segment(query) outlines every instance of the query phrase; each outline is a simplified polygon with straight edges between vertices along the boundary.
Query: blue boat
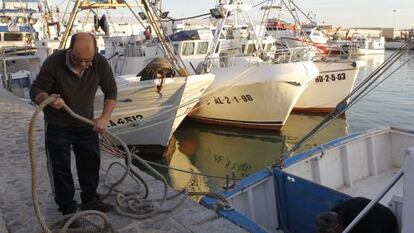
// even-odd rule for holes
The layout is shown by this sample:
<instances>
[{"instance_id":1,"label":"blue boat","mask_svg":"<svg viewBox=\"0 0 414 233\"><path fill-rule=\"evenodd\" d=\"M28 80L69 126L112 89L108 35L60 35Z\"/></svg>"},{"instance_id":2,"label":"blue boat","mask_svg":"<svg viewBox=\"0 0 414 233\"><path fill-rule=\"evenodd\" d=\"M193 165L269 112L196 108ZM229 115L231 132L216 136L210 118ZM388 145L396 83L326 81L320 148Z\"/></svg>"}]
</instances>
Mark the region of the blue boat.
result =
<instances>
[{"instance_id":1,"label":"blue boat","mask_svg":"<svg viewBox=\"0 0 414 233\"><path fill-rule=\"evenodd\" d=\"M365 197L389 207L396 217L402 233L414 232L414 183L414 132L406 130L391 127L366 131L339 138L294 156L284 161L282 170L275 167L266 168L240 181L234 188L218 192L227 200L205 197L200 201L203 205L216 210L222 216L250 232L282 232L311 233L316 232L315 217L319 214L353 197ZM400 179L403 173L405 179Z\"/></svg>"}]
</instances>

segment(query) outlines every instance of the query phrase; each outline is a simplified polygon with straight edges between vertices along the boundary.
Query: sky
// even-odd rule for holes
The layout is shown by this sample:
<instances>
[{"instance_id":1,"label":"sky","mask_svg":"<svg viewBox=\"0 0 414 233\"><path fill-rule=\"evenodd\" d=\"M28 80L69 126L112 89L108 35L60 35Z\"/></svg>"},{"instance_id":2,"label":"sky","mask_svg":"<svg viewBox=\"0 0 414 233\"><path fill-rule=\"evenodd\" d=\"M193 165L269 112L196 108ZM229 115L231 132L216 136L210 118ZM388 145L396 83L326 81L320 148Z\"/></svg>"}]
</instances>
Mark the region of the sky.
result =
<instances>
[{"instance_id":1,"label":"sky","mask_svg":"<svg viewBox=\"0 0 414 233\"><path fill-rule=\"evenodd\" d=\"M316 15L316 20L318 24L332 25L335 27L390 27L394 26L398 29L407 29L414 28L414 0L323 0L293 0L304 12L311 12L312 15ZM210 12L209 9L213 8L218 0L162 0L163 8L164 11L170 11L170 16L177 18L187 17ZM257 7L250 10L251 18L259 20L261 17L261 11ZM50 0L52 3L59 4L62 11L68 0ZM264 1L262 0L245 0L245 3L249 3L254 5ZM121 14L132 15L129 11L123 10ZM131 4L140 0L126 0ZM277 11L272 11L272 16L277 16ZM289 21L291 17L287 18L288 14L284 14ZM280 0L275 0L277 4Z\"/></svg>"},{"instance_id":2,"label":"sky","mask_svg":"<svg viewBox=\"0 0 414 233\"><path fill-rule=\"evenodd\" d=\"M324 0L296 0L294 1L304 12L311 12L316 15L317 22L320 24L327 24L335 26L348 27L394 27L401 29L414 28L414 0ZM212 0L163 0L163 9L170 11L170 15L176 18L200 14L208 12L210 8L214 8L216 1ZM258 19L260 10L252 9L251 16ZM251 3L256 4L262 2L262 0L245 0L246 3Z\"/></svg>"}]
</instances>

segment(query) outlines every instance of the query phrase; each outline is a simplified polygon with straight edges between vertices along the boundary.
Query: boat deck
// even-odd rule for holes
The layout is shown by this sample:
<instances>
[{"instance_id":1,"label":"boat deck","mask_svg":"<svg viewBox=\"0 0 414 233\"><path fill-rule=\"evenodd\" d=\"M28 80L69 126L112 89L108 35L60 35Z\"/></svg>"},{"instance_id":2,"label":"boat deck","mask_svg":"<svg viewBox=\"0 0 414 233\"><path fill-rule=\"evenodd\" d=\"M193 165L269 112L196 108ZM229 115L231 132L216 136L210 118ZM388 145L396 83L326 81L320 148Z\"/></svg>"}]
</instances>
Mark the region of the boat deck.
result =
<instances>
[{"instance_id":1,"label":"boat deck","mask_svg":"<svg viewBox=\"0 0 414 233\"><path fill-rule=\"evenodd\" d=\"M0 133L1 137L0 146L0 233L25 233L40 232L40 227L34 214L31 196L31 186L30 163L28 154L27 137L28 124L34 108L0 87ZM223 218L218 217L215 212L200 205L187 196L185 202L177 208L170 212L158 214L150 218L142 219L133 219L120 216L116 211L106 214L118 233L135 232L156 232L160 233L171 232L247 232ZM39 192L42 213L48 223L53 222L61 216L53 199L46 167L46 157L44 153L43 121L39 119L35 131L35 147L37 151L39 182ZM139 172L148 183L150 192L149 199L160 198L164 190L162 183L144 172ZM107 166L113 161L118 159L102 154L101 180ZM131 179L127 179L121 188L135 188L136 184ZM101 181L98 192L103 193L106 189ZM110 203L115 204L115 196L111 195L107 200ZM174 205L178 200L167 202L167 207ZM169 195L177 192L173 188L168 188ZM76 200L80 200L79 195L75 195Z\"/></svg>"},{"instance_id":2,"label":"boat deck","mask_svg":"<svg viewBox=\"0 0 414 233\"><path fill-rule=\"evenodd\" d=\"M372 199L378 195L386 186L394 175L398 172L399 168L394 167L391 169L386 171L379 174L375 176L370 176L366 178L356 182L350 187L348 186L338 189L338 191L345 193L354 197L364 197ZM402 197L403 195L403 178L401 178L393 188L382 198L380 202L386 206L390 201L394 195Z\"/></svg>"}]
</instances>

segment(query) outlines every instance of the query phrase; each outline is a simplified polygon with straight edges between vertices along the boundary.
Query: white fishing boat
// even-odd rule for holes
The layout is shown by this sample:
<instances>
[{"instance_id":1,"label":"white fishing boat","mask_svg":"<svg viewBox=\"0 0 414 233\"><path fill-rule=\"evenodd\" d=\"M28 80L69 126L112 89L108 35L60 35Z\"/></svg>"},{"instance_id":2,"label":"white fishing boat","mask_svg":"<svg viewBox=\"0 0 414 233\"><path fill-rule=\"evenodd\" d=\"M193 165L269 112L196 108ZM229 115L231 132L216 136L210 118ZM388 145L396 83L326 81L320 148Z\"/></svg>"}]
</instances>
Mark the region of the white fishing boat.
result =
<instances>
[{"instance_id":1,"label":"white fishing boat","mask_svg":"<svg viewBox=\"0 0 414 233\"><path fill-rule=\"evenodd\" d=\"M357 34L352 36L351 42L351 46L348 48L349 54L354 55L365 55L384 54L385 52L385 39L383 36L375 37L362 37Z\"/></svg>"},{"instance_id":2,"label":"white fishing boat","mask_svg":"<svg viewBox=\"0 0 414 233\"><path fill-rule=\"evenodd\" d=\"M359 61L332 61L327 60L323 61L314 61L319 71L319 74L310 84L296 103L294 110L304 112L330 112L334 110L338 103L344 99L353 89L358 73L360 67L364 65L364 63Z\"/></svg>"},{"instance_id":3,"label":"white fishing boat","mask_svg":"<svg viewBox=\"0 0 414 233\"><path fill-rule=\"evenodd\" d=\"M235 66L225 67L218 67L211 70L216 76L216 80L209 88L200 100L200 104L191 115L193 119L207 123L242 127L249 128L274 129L279 130L285 123L291 111L299 98L313 79L319 73L313 62L309 61L301 62L293 62L281 64L275 64L264 62L259 58L255 57L233 57L230 62Z\"/></svg>"},{"instance_id":4,"label":"white fishing boat","mask_svg":"<svg viewBox=\"0 0 414 233\"><path fill-rule=\"evenodd\" d=\"M121 76L117 78L118 92L118 101L108 126L109 130L118 136L128 145L143 145L166 146L173 133L187 114L199 100L199 98L214 80L214 75L210 74L205 74L201 75L193 75L186 77L165 78L161 91L156 90L160 84L160 80L150 80L140 81L140 77L133 75ZM99 115L101 110L99 107L103 106L103 97L102 93L98 93L95 102L96 110L95 115Z\"/></svg>"},{"instance_id":5,"label":"white fishing boat","mask_svg":"<svg viewBox=\"0 0 414 233\"><path fill-rule=\"evenodd\" d=\"M138 72L148 67L145 66L156 57L147 57L148 61L144 63L133 64L138 71L127 75L120 76L116 76L116 81L118 88L118 98L116 106L113 112L107 129L118 136L129 146L155 146L163 150L168 143L173 133L187 114L199 100L199 98L214 80L214 75L209 73L203 74L189 75L178 61L178 60L166 45L161 49L166 58L161 62L156 64L151 67L153 73L147 77L137 76ZM38 43L40 59L43 61L53 50L57 48L57 41L45 40ZM100 116L103 105L103 93L98 90L95 100L95 115ZM75 19L79 9L81 1L77 0L70 17L72 24ZM60 41L59 48L64 48L70 33L71 28L69 26L64 33L65 38ZM123 3L111 2L103 3L98 7L114 6L123 6ZM152 7L145 12L154 15L152 19L160 20L158 15L154 13ZM158 26L158 22L151 22L154 28ZM164 34L158 38L165 38ZM156 148L155 152L160 152Z\"/></svg>"},{"instance_id":6,"label":"white fishing boat","mask_svg":"<svg viewBox=\"0 0 414 233\"><path fill-rule=\"evenodd\" d=\"M311 21L307 24L303 24L297 15L298 11L304 13L293 1L290 1L291 6L284 4L296 24L289 24L277 19L269 19L265 20L267 32L277 36L286 47L279 46L275 52L274 61L280 63L280 57L297 56L292 52L292 48L308 47L311 52L310 56L319 70L319 74L310 84L296 103L293 111L308 112L329 112L335 109L336 105L346 97L352 91L360 67L363 66L363 62L333 58L332 56L347 55L345 51L337 44L336 40L331 40L329 36L308 17L304 15Z\"/></svg>"},{"instance_id":7,"label":"white fishing boat","mask_svg":"<svg viewBox=\"0 0 414 233\"><path fill-rule=\"evenodd\" d=\"M206 59L202 64L215 75L215 81L201 98L199 106L190 116L194 119L206 123L250 128L271 129L280 129L284 124L296 102L312 80L317 76L318 70L311 60L301 60L297 61L292 57L285 63L278 64L268 60L259 58L260 52L266 53L263 49L247 11L251 6L240 1L224 1L216 7L223 17L217 22L218 28L215 33L213 41L209 46ZM231 34L240 42L235 47L236 51L231 48L221 47L224 43L220 40L225 24L227 28L235 28ZM240 54L241 45L243 40L256 40L256 49L253 49L252 54ZM236 16L233 27L228 26L227 16L232 14ZM238 22L237 19L247 19L243 22ZM238 25L247 25L242 28ZM219 58L214 54L219 53ZM246 30L243 32L240 28Z\"/></svg>"},{"instance_id":8,"label":"white fishing boat","mask_svg":"<svg viewBox=\"0 0 414 233\"><path fill-rule=\"evenodd\" d=\"M1 2L0 17L0 48L15 47L20 47L33 48L37 40L46 38L47 34L55 30L48 26L59 24L58 22L52 22L53 18L47 1L35 0L5 0Z\"/></svg>"},{"instance_id":9,"label":"white fishing boat","mask_svg":"<svg viewBox=\"0 0 414 233\"><path fill-rule=\"evenodd\" d=\"M328 37L322 30L322 29L314 25L305 26L307 25L302 25L299 31L291 34L291 36L281 36L280 38L282 43L285 43L288 47L292 47L311 46L316 56L336 56L345 54L345 51L337 44Z\"/></svg>"},{"instance_id":10,"label":"white fishing boat","mask_svg":"<svg viewBox=\"0 0 414 233\"><path fill-rule=\"evenodd\" d=\"M228 204L213 198L206 197L201 201L205 206L219 208L218 212L231 221L251 232L317 232L314 221L317 215L352 197L365 197L375 201L381 199L381 203L389 207L396 217L402 233L414 232L414 225L412 221L414 214L414 147L414 132L390 127L386 128L366 131L339 138L289 158L282 163L285 168L281 171L276 168L262 170L244 179L232 189L219 193L227 199ZM402 174L404 172L404 180L399 179Z\"/></svg>"},{"instance_id":11,"label":"white fishing boat","mask_svg":"<svg viewBox=\"0 0 414 233\"><path fill-rule=\"evenodd\" d=\"M169 36L175 51L189 67L193 67L196 74L200 72L197 68L205 68L215 76L215 80L205 93L200 99L200 102L191 114L192 119L206 123L217 124L249 128L272 129L280 129L284 124L297 100L312 80L318 75L318 71L314 63L308 59L299 59L295 56L284 57L284 63L275 63L270 59L264 60L259 57L260 48L248 41L258 40L249 17L246 11L250 6L239 1L229 4L221 4L217 7L223 16L231 12L248 19L242 26L226 24L226 17L217 21L218 28L214 35L210 29L181 31ZM123 51L121 56L115 56L111 61L114 72L139 71L132 61L144 64L149 57L162 55L151 41L140 41L134 38L128 42L120 40L116 43L108 43L109 47L117 46ZM271 49L271 45L264 40L265 47ZM223 35L232 36L228 39L223 39ZM116 47L107 51L117 51ZM242 48L245 53L241 52ZM266 53L270 51L262 51Z\"/></svg>"},{"instance_id":12,"label":"white fishing boat","mask_svg":"<svg viewBox=\"0 0 414 233\"><path fill-rule=\"evenodd\" d=\"M145 8L145 13L148 17L148 23L155 28L160 48L165 59L158 59L145 67L139 67L143 70L137 75L122 76L117 78L118 84L118 103L113 113L108 127L110 131L117 135L128 145L157 145L166 146L173 133L188 113L199 100L199 98L214 80L214 75L209 73L201 74L189 75L180 57L171 48L165 40L166 36L160 25L161 19L154 5L149 6L147 2L143 1ZM95 106L103 106L102 94L97 97Z\"/></svg>"}]
</instances>

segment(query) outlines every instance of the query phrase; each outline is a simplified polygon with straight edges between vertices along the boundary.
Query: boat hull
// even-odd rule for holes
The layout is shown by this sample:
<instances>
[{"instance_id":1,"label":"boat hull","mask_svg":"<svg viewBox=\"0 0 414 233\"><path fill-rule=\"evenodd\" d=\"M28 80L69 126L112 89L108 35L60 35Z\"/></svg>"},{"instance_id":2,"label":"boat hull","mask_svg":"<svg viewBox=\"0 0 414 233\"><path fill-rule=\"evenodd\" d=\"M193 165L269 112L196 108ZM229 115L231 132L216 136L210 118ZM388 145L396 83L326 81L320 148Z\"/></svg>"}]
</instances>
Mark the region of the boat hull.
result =
<instances>
[{"instance_id":1,"label":"boat hull","mask_svg":"<svg viewBox=\"0 0 414 233\"><path fill-rule=\"evenodd\" d=\"M339 102L343 100L353 89L358 73L360 65L355 62L350 61L336 62L324 62L320 61L315 63L319 70L319 76L315 78L304 92L297 102L294 108L294 111L299 112L320 112L320 113L333 111Z\"/></svg>"},{"instance_id":2,"label":"boat hull","mask_svg":"<svg viewBox=\"0 0 414 233\"><path fill-rule=\"evenodd\" d=\"M384 48L374 49L357 48L352 50L351 51L351 55L370 55L383 54L385 53L385 49Z\"/></svg>"},{"instance_id":3,"label":"boat hull","mask_svg":"<svg viewBox=\"0 0 414 233\"><path fill-rule=\"evenodd\" d=\"M267 63L263 64L240 66L215 69L211 71L216 75L215 81L200 99L199 107L191 113L191 118L206 123L248 128L267 129L272 129L277 130L281 128L287 119L295 103L305 90L309 84L317 75L318 71L313 62L305 62L278 64L271 64Z\"/></svg>"},{"instance_id":4,"label":"boat hull","mask_svg":"<svg viewBox=\"0 0 414 233\"><path fill-rule=\"evenodd\" d=\"M166 146L173 133L182 121L186 115L194 106L198 101L201 95L214 80L214 75L208 74L185 77L171 78L165 79L163 86L160 92L157 91L158 80L137 81L127 82L121 80L118 84L118 98L117 103L108 126L108 130L118 136L128 145L157 145ZM94 115L99 116L101 110L103 98L101 93L96 98L95 105L97 109Z\"/></svg>"}]
</instances>

